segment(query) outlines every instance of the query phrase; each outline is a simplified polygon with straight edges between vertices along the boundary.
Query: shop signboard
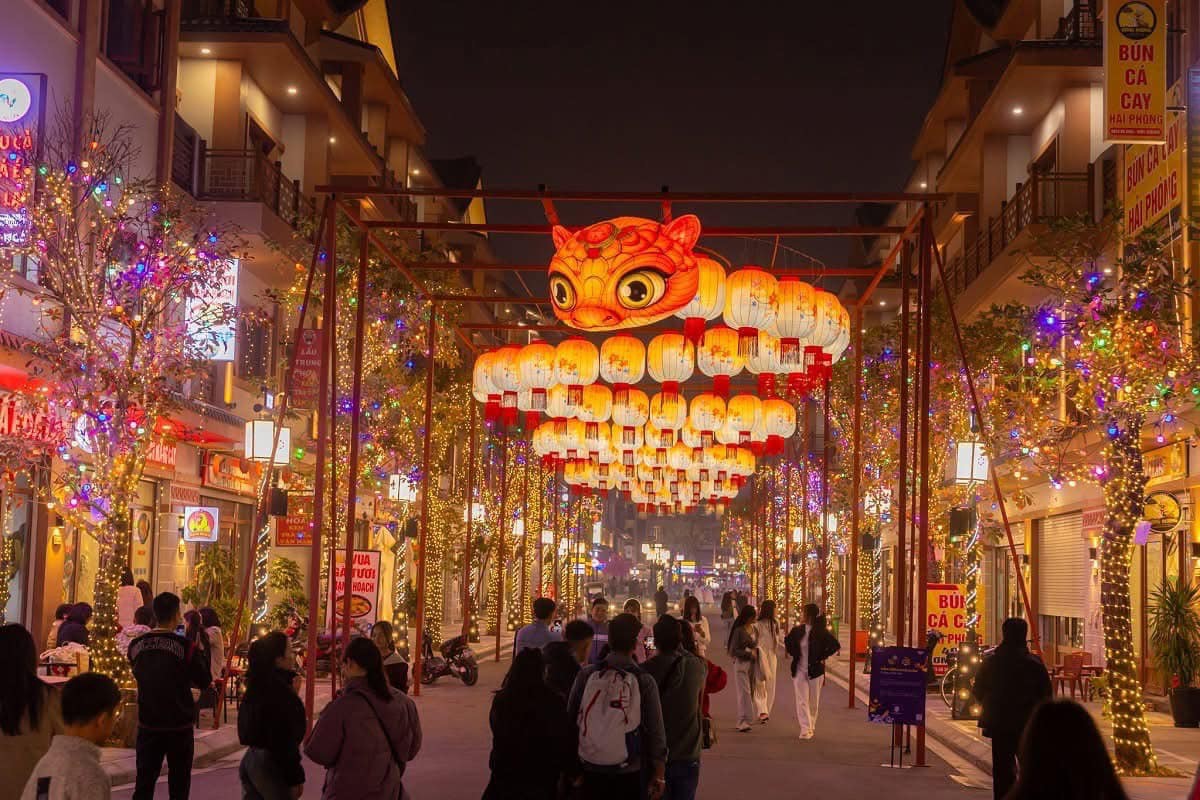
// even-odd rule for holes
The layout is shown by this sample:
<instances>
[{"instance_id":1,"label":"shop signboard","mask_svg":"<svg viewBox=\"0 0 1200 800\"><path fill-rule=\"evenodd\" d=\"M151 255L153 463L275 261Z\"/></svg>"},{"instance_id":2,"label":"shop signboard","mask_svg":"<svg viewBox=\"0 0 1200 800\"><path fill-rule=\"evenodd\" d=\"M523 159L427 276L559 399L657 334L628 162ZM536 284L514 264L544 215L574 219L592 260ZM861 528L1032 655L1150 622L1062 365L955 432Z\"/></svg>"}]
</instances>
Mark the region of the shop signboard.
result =
<instances>
[{"instance_id":1,"label":"shop signboard","mask_svg":"<svg viewBox=\"0 0 1200 800\"><path fill-rule=\"evenodd\" d=\"M1144 521L1148 522L1150 530L1157 533L1170 533L1178 528L1183 518L1182 506L1175 494L1163 491L1151 492L1144 500L1142 517Z\"/></svg>"},{"instance_id":2,"label":"shop signboard","mask_svg":"<svg viewBox=\"0 0 1200 800\"><path fill-rule=\"evenodd\" d=\"M1159 485L1186 477L1188 473L1188 454L1186 441L1181 441L1143 453L1143 464L1145 473L1147 477L1147 488Z\"/></svg>"},{"instance_id":3,"label":"shop signboard","mask_svg":"<svg viewBox=\"0 0 1200 800\"><path fill-rule=\"evenodd\" d=\"M947 670L947 651L952 648L956 648L966 640L967 622L964 585L960 584L929 583L927 587L927 629L941 634L930 655L935 674L944 675Z\"/></svg>"},{"instance_id":4,"label":"shop signboard","mask_svg":"<svg viewBox=\"0 0 1200 800\"><path fill-rule=\"evenodd\" d=\"M886 724L907 724L924 725L927 677L928 655L925 649L902 647L882 647L872 651L868 709L868 721Z\"/></svg>"},{"instance_id":5,"label":"shop signboard","mask_svg":"<svg viewBox=\"0 0 1200 800\"><path fill-rule=\"evenodd\" d=\"M1104 3L1103 93L1104 99L1104 139L1109 142L1138 143L1164 143L1166 139L1167 88L1166 84L1167 28L1166 0L1117 0Z\"/></svg>"},{"instance_id":6,"label":"shop signboard","mask_svg":"<svg viewBox=\"0 0 1200 800\"><path fill-rule=\"evenodd\" d=\"M1184 172L1184 146L1186 127L1186 114L1178 111L1167 111L1167 125L1164 144L1126 145L1124 160L1124 200L1125 230L1128 235L1133 236L1168 217L1171 231L1177 228L1182 207ZM1183 108L1182 82L1171 88L1169 108Z\"/></svg>"},{"instance_id":7,"label":"shop signboard","mask_svg":"<svg viewBox=\"0 0 1200 800\"><path fill-rule=\"evenodd\" d=\"M276 539L275 543L276 547L307 546L311 544L311 539L314 501L311 494L296 492L289 492L287 509L289 513L284 517L278 518L276 522Z\"/></svg>"},{"instance_id":8,"label":"shop signboard","mask_svg":"<svg viewBox=\"0 0 1200 800\"><path fill-rule=\"evenodd\" d=\"M212 454L209 458L202 475L202 485L244 495L257 496L260 487L262 464L255 462L244 462L240 459L229 455Z\"/></svg>"},{"instance_id":9,"label":"shop signboard","mask_svg":"<svg viewBox=\"0 0 1200 800\"><path fill-rule=\"evenodd\" d=\"M302 329L296 348L294 361L290 377L290 405L294 408L311 410L317 407L319 395L319 385L323 331L318 328Z\"/></svg>"},{"instance_id":10,"label":"shop signboard","mask_svg":"<svg viewBox=\"0 0 1200 800\"><path fill-rule=\"evenodd\" d=\"M134 508L132 522L133 533L131 542L130 565L135 582L141 580L150 581L150 573L153 525L153 510L144 508Z\"/></svg>"},{"instance_id":11,"label":"shop signboard","mask_svg":"<svg viewBox=\"0 0 1200 800\"><path fill-rule=\"evenodd\" d=\"M376 550L354 552L353 556L349 591L350 595L350 617L354 626L365 630L377 621L378 604L380 584L380 566L381 552ZM346 582L345 553L340 549L336 554L334 572L334 601L332 613L333 621L332 627L342 624Z\"/></svg>"},{"instance_id":12,"label":"shop signboard","mask_svg":"<svg viewBox=\"0 0 1200 800\"><path fill-rule=\"evenodd\" d=\"M219 531L219 508L211 506L185 506L183 512L183 539L188 542L210 544L218 541Z\"/></svg>"},{"instance_id":13,"label":"shop signboard","mask_svg":"<svg viewBox=\"0 0 1200 800\"><path fill-rule=\"evenodd\" d=\"M44 123L46 76L41 74L21 73L0 73L0 246L10 247L22 245L25 241L30 227L28 210L36 184L30 171L38 159Z\"/></svg>"},{"instance_id":14,"label":"shop signboard","mask_svg":"<svg viewBox=\"0 0 1200 800\"><path fill-rule=\"evenodd\" d=\"M207 358L212 361L230 362L235 360L237 320L226 312L238 304L238 283L240 264L239 259L233 258L226 261L219 280L204 293L188 296L186 303L186 316L189 338L199 339L203 346Z\"/></svg>"},{"instance_id":15,"label":"shop signboard","mask_svg":"<svg viewBox=\"0 0 1200 800\"><path fill-rule=\"evenodd\" d=\"M176 442L158 438L150 441L147 451L146 460L146 466L166 472L174 472L176 466L178 446Z\"/></svg>"},{"instance_id":16,"label":"shop signboard","mask_svg":"<svg viewBox=\"0 0 1200 800\"><path fill-rule=\"evenodd\" d=\"M57 445L66 438L66 425L61 417L44 408L32 406L18 395L7 394L0 397L0 436L32 440L47 444Z\"/></svg>"}]
</instances>

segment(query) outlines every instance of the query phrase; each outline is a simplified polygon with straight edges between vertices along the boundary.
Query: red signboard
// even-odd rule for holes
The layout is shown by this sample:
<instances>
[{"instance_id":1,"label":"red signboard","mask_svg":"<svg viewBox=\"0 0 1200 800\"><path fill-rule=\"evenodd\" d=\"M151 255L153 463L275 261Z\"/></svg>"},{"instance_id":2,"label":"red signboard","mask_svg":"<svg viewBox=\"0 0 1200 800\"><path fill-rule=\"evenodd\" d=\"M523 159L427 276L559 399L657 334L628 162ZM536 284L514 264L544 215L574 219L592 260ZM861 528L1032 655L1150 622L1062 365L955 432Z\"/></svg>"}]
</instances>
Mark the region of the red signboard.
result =
<instances>
[{"instance_id":1,"label":"red signboard","mask_svg":"<svg viewBox=\"0 0 1200 800\"><path fill-rule=\"evenodd\" d=\"M0 397L0 436L4 436L32 440L48 444L59 444L66 438L66 429L61 417L43 408L32 406L17 395L10 394Z\"/></svg>"},{"instance_id":2,"label":"red signboard","mask_svg":"<svg viewBox=\"0 0 1200 800\"><path fill-rule=\"evenodd\" d=\"M145 466L172 473L176 467L178 446L175 442L159 439L149 442Z\"/></svg>"},{"instance_id":3,"label":"red signboard","mask_svg":"<svg viewBox=\"0 0 1200 800\"><path fill-rule=\"evenodd\" d=\"M295 546L307 546L311 544L313 509L313 495L290 492L288 498L288 514L284 517L278 518L276 524L276 547Z\"/></svg>"},{"instance_id":4,"label":"red signboard","mask_svg":"<svg viewBox=\"0 0 1200 800\"><path fill-rule=\"evenodd\" d=\"M290 405L294 408L315 409L319 401L319 383L323 334L321 328L303 329L296 349L294 362L292 368L290 384Z\"/></svg>"}]
</instances>

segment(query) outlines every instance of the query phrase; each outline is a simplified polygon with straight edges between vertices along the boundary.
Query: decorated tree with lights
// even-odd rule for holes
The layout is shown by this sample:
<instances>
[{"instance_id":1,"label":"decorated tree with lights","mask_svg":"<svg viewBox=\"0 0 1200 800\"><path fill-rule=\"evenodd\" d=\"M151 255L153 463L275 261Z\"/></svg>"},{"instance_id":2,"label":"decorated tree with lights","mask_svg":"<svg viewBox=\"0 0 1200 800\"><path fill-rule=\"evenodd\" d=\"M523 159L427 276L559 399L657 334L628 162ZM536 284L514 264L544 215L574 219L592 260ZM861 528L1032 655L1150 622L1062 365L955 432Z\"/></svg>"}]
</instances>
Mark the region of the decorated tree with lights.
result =
<instances>
[{"instance_id":1,"label":"decorated tree with lights","mask_svg":"<svg viewBox=\"0 0 1200 800\"><path fill-rule=\"evenodd\" d=\"M23 399L34 411L58 422L54 453L65 465L55 473L47 506L96 538L99 548L92 630L92 667L127 682L129 666L117 649L117 590L130 553L131 511L151 444L158 439L179 435L165 421L182 400L181 388L225 342L222 337L236 311L231 305L215 302L238 242L235 235L174 191L129 174L136 155L130 128L112 127L100 115L88 125L82 153L73 151L70 127L63 122L48 139L40 162L29 152L24 176L9 179L5 190L33 192L28 205L28 230L11 240L10 252L36 262L38 288L24 290L41 312L41 336L34 345L30 367L40 380L40 388L27 390ZM27 452L6 454L24 460L52 455L31 439L10 444Z\"/></svg>"},{"instance_id":2,"label":"decorated tree with lights","mask_svg":"<svg viewBox=\"0 0 1200 800\"><path fill-rule=\"evenodd\" d=\"M1034 243L1025 282L1045 295L1037 307L1009 306L990 310L967 338L982 343L1015 369L998 383L991 413L996 456L1008 459L1018 476L1022 469L1039 469L1054 486L1092 480L1102 487L1106 516L1100 547L1102 614L1117 766L1126 774L1151 774L1158 769L1146 722L1133 645L1130 574L1135 527L1142 516L1147 477L1142 458L1142 441L1183 435L1178 416L1198 403L1197 362L1180 310L1189 301L1190 287L1179 281L1168 245L1151 234L1127 240L1112 217L1098 223L1074 219L1055 226Z\"/></svg>"}]
</instances>

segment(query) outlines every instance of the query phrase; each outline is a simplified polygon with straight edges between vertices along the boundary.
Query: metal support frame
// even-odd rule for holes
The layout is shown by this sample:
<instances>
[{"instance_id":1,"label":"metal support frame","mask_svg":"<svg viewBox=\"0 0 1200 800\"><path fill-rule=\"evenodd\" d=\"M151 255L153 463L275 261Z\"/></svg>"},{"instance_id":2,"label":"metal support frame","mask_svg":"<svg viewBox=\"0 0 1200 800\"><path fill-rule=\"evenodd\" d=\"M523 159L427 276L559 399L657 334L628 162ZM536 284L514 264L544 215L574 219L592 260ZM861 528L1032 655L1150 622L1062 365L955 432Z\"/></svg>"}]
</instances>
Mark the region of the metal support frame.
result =
<instances>
[{"instance_id":1,"label":"metal support frame","mask_svg":"<svg viewBox=\"0 0 1200 800\"><path fill-rule=\"evenodd\" d=\"M908 464L910 414L918 412L914 422L921 459L921 475L928 469L928 376L910 408L908 395L910 330L914 318L910 312L910 274L916 249L923 278L917 301L923 312L931 301L935 266L948 300L954 300L945 281L945 266L932 234L930 202L946 199L938 194L911 193L673 193L666 198L663 192L573 192L540 190L317 186L318 192L329 194L318 231L298 328L302 328L315 271L321 266L322 238L329 238L325 260L326 295L331 301L326 312L328 333L323 346L322 399L318 412L317 475L317 502L313 522L319 528L324 523L324 505L319 495L326 490L337 500L335 234L340 210L361 236L356 292L361 296L365 292L365 268L372 252L404 275L431 309L428 335L429 368L425 377L425 441L421 457L425 484L422 488L421 523L417 550L417 613L414 665L414 693L419 694L423 652L432 429L432 416L438 310L441 303L519 303L524 305L548 304L547 298L438 294L429 291L417 274L437 270L506 271L514 273L542 271L542 265L402 261L378 235L379 230L478 232L496 234L543 235L560 222L560 209L554 204L567 202L645 203L661 211L665 218L679 213L679 204L715 204L808 205L808 204L845 205L865 202L919 202L923 205L905 226L760 226L760 227L706 227L704 234L711 237L803 237L896 236L896 240L878 268L778 270L776 274L821 277L861 277L870 279L857 300L854 335L855 403L853 429L853 483L856 500L851 509L851 565L849 566L852 640L857 629L857 556L862 522L858 498L861 491L862 454L861 453L862 330L864 306L883 279L899 263L901 267L901 464ZM363 197L461 197L539 203L548 221L543 225L482 224L471 225L439 222L401 222L392 220L364 220L357 214L357 204ZM911 588L925 587L928 547L928 481L916 481L911 486L906 469L900 469L900 506L895 574L896 641L902 641L917 631L907 630L906 547L910 536L918 540L912 558L920 559L920 575ZM346 547L347 564L352 563L359 419L351 419L347 502ZM749 527L752 540L750 573L761 593L770 579L765 538L771 534L765 520L762 529L752 523ZM519 330L572 333L573 329L554 324L462 323L455 326L455 334L472 350L475 346L466 333L475 330ZM802 527L808 531L809 402L802 402ZM553 503L555 597L562 599L561 570L558 567L560 489L558 474L551 476L549 491ZM973 405L984 436L987 431L952 301L950 314ZM312 592L320 569L321 529L315 533L313 575L310 575L310 593L314 601L310 610L309 652L314 653L319 589ZM792 554L790 472L786 476L787 491L784 519L787 557L785 566L785 602L791 612L791 554ZM362 319L365 304L358 304L354 363L353 396L361 397ZM464 574L464 631L472 609L470 593L470 540L473 533L471 506L468 506L467 560ZM1022 596L1028 610L1028 594L1003 501L999 503ZM928 372L929 313L922 314L917 339L923 362L920 368ZM822 544L823 597L827 594L828 538L823 514L818 535ZM822 510L828 514L828 431L822 456ZM917 508L912 525L908 524L907 495L912 489ZM851 653L850 705L853 706L855 653ZM801 566L800 594L806 591L807 558ZM991 471L995 491L1000 496L1000 485L994 462ZM576 550L582 545L582 521L577 520ZM305 693L311 718L312 675ZM259 514L265 511L267 488L264 482ZM344 635L348 635L349 619L343 604ZM918 763L921 761L923 737L918 733ZM497 626L504 626L502 596ZM544 569L540 571L539 593L546 584ZM827 387L823 415L829 417ZM498 562L496 568L501 570L501 587L503 587L503 566ZM249 585L243 585L242 608ZM468 472L468 484L473 482L473 470ZM336 546L336 536L330 537L330 547ZM923 590L917 604L923 608ZM753 492L762 495L754 481ZM499 655L499 630L497 631L497 655ZM280 403L286 410L287 396ZM581 503L576 506L577 514L582 512ZM334 576L330 575L330 595Z\"/></svg>"}]
</instances>

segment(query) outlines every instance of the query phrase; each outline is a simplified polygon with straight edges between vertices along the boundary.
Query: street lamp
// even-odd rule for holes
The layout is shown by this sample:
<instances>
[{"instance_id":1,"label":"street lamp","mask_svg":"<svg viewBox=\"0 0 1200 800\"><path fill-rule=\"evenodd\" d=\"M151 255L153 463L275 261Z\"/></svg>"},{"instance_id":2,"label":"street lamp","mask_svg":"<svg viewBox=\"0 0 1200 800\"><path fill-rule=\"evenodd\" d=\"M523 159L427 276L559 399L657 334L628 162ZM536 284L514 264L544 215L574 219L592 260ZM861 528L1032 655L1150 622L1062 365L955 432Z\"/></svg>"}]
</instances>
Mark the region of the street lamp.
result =
<instances>
[{"instance_id":1,"label":"street lamp","mask_svg":"<svg viewBox=\"0 0 1200 800\"><path fill-rule=\"evenodd\" d=\"M967 486L984 481L988 478L989 466L989 459L982 442L972 441L956 442L955 484Z\"/></svg>"},{"instance_id":2,"label":"street lamp","mask_svg":"<svg viewBox=\"0 0 1200 800\"><path fill-rule=\"evenodd\" d=\"M273 466L286 466L290 463L291 441L291 432L289 427L281 427L278 432L278 442L272 459L272 446L275 442L276 430L274 421L270 419L251 419L244 424L244 454L248 460L265 463L270 461Z\"/></svg>"}]
</instances>

